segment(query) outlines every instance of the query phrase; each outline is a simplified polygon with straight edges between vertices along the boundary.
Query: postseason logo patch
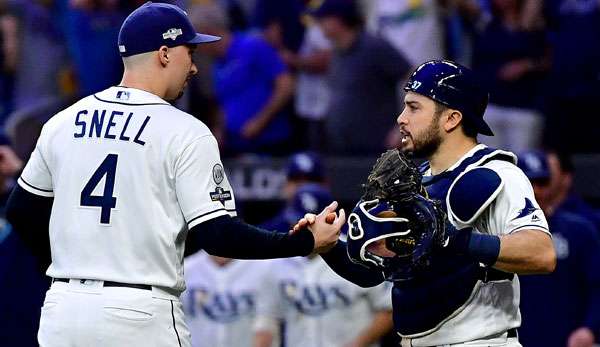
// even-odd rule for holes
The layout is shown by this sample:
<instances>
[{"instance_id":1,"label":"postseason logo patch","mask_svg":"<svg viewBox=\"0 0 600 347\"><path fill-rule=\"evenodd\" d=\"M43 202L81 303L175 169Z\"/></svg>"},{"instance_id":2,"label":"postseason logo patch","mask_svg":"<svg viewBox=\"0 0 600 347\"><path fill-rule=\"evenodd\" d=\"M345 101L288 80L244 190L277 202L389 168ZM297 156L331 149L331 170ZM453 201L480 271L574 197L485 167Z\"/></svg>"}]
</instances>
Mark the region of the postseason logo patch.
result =
<instances>
[{"instance_id":1,"label":"postseason logo patch","mask_svg":"<svg viewBox=\"0 0 600 347\"><path fill-rule=\"evenodd\" d=\"M231 192L221 187L216 187L215 191L209 193L210 197L212 201L217 201L221 202L222 205L225 206L225 202L229 200L232 200L232 196Z\"/></svg>"},{"instance_id":2,"label":"postseason logo patch","mask_svg":"<svg viewBox=\"0 0 600 347\"><path fill-rule=\"evenodd\" d=\"M164 40L168 39L172 39L174 42L178 36L182 35L182 30L178 28L172 28L163 33L162 36Z\"/></svg>"}]
</instances>

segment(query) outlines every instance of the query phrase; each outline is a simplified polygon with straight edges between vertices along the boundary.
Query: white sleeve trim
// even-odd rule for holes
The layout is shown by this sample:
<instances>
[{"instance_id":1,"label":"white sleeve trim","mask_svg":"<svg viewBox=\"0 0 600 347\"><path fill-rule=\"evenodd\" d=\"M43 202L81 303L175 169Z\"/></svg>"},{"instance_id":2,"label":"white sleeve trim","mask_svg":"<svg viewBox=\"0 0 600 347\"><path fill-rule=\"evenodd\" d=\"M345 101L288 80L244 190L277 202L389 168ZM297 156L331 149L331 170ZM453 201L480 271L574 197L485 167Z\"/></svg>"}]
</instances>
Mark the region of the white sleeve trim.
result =
<instances>
[{"instance_id":1,"label":"white sleeve trim","mask_svg":"<svg viewBox=\"0 0 600 347\"><path fill-rule=\"evenodd\" d=\"M50 197L54 197L54 193L53 190L49 189L44 189L36 187L32 185L27 182L21 177L19 177L17 181L17 182L22 188L31 193L39 196Z\"/></svg>"},{"instance_id":2,"label":"white sleeve trim","mask_svg":"<svg viewBox=\"0 0 600 347\"><path fill-rule=\"evenodd\" d=\"M552 235L548 229L542 226L538 225L521 225L523 226L519 226L508 232L507 234L511 234L522 230L538 230L543 232L547 234L551 237L552 237Z\"/></svg>"},{"instance_id":3,"label":"white sleeve trim","mask_svg":"<svg viewBox=\"0 0 600 347\"><path fill-rule=\"evenodd\" d=\"M231 209L219 208L221 209L213 210L213 211L202 214L191 219L188 223L188 228L192 228L197 225L208 220L221 216L225 215L229 215L233 217L237 216L236 210L232 209Z\"/></svg>"}]
</instances>

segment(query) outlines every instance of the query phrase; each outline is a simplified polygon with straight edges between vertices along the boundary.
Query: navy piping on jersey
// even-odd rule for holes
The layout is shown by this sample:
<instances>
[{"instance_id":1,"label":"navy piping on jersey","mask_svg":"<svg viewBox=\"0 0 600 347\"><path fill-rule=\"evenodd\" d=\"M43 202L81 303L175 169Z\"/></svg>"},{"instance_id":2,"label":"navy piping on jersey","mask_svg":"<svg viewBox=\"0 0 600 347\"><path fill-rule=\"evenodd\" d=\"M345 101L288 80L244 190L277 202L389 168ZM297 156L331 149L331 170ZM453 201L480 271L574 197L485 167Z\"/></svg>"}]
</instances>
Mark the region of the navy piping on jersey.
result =
<instances>
[{"instance_id":1,"label":"navy piping on jersey","mask_svg":"<svg viewBox=\"0 0 600 347\"><path fill-rule=\"evenodd\" d=\"M174 330L176 334L178 342L178 344L180 347L182 346L181 343L178 331L177 330L175 322L174 311L173 300L170 300L171 306L172 321Z\"/></svg>"},{"instance_id":2,"label":"navy piping on jersey","mask_svg":"<svg viewBox=\"0 0 600 347\"><path fill-rule=\"evenodd\" d=\"M39 188L32 185L23 179L23 177L20 177L20 178L23 182L24 183L28 186L34 189L44 192L52 193L54 191L52 190L48 190Z\"/></svg>"},{"instance_id":3,"label":"navy piping on jersey","mask_svg":"<svg viewBox=\"0 0 600 347\"><path fill-rule=\"evenodd\" d=\"M128 103L113 101L106 100L100 99L97 95L93 95L96 99L102 102L131 106L140 106L159 105L166 105L171 106L171 104L167 103L146 103L138 104Z\"/></svg>"},{"instance_id":4,"label":"navy piping on jersey","mask_svg":"<svg viewBox=\"0 0 600 347\"><path fill-rule=\"evenodd\" d=\"M202 214L191 219L188 223L189 224L198 219L211 214L214 213L221 211L233 212L237 211L235 209L231 209L219 208L220 209L213 210L213 211Z\"/></svg>"}]
</instances>

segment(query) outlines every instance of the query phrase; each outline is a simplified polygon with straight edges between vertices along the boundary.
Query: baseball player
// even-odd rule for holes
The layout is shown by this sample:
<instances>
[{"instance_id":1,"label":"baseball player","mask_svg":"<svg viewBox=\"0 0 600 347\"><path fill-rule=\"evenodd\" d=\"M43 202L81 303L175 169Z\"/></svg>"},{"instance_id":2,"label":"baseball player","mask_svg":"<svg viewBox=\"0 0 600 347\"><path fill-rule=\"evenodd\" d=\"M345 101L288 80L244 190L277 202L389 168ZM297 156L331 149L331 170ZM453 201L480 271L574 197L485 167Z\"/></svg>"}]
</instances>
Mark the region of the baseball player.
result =
<instances>
[{"instance_id":1,"label":"baseball player","mask_svg":"<svg viewBox=\"0 0 600 347\"><path fill-rule=\"evenodd\" d=\"M557 261L546 219L535 199L532 187L523 173L515 164L516 158L512 153L490 148L477 143L476 134L493 135L492 131L482 119L489 95L479 85L471 70L452 61L434 60L422 64L413 72L406 85L405 108L397 119L403 136L403 150L428 159L421 168L423 175L423 184L430 198L440 201L448 217L446 236L437 246L427 267L410 278L396 281L392 290L395 329L402 338L402 346L519 346L516 328L520 326L518 274L552 272ZM404 269L384 266L384 274L350 262L344 243L340 243L322 257L338 274L362 286L372 286L383 282L386 272L400 280L402 274L393 272ZM389 249L398 233L380 235L385 247L379 258L392 259L384 263L393 265L399 256ZM365 225L384 224L387 218L371 218L362 221ZM313 221L310 214L296 226L296 230Z\"/></svg>"},{"instance_id":2,"label":"baseball player","mask_svg":"<svg viewBox=\"0 0 600 347\"><path fill-rule=\"evenodd\" d=\"M192 346L197 347L247 347L254 338L253 326L262 302L267 301L259 295L265 291L260 289L266 282L270 268L270 262L253 260L237 260L212 256L202 251L185 258L185 267L186 291L181 295L187 322L192 335Z\"/></svg>"},{"instance_id":3,"label":"baseball player","mask_svg":"<svg viewBox=\"0 0 600 347\"><path fill-rule=\"evenodd\" d=\"M262 303L262 309L256 323L257 334L270 334L277 337L277 329L282 326L277 322L283 322L285 327L282 339L287 347L337 347L360 346L376 346L378 341L392 329L392 323L390 285L383 283L373 288L362 288L339 277L320 257L311 256L307 258L298 257L271 261L270 285L262 287L269 292L261 296L269 301ZM267 339L255 347L268 347L270 340Z\"/></svg>"},{"instance_id":4,"label":"baseball player","mask_svg":"<svg viewBox=\"0 0 600 347\"><path fill-rule=\"evenodd\" d=\"M40 346L137 346L148 343L155 346L190 346L190 334L185 324L179 295L185 288L182 263L185 242L196 251L201 248L212 254L240 258L268 258L305 255L331 247L337 240L339 231L330 225L295 235L266 231L246 224L236 218L234 195L220 160L217 142L207 127L190 115L176 109L169 102L181 96L187 80L198 71L191 57L195 46L216 41L219 37L197 34L185 13L174 5L148 2L129 14L119 31L118 47L124 63L124 74L120 85L86 97L52 117L44 126L36 146L8 202L7 215L15 230L22 233L49 232L52 262L46 274L54 279L42 309L38 339ZM339 228L345 217L342 210L334 223ZM333 203L320 218L326 219L335 208Z\"/></svg>"}]
</instances>

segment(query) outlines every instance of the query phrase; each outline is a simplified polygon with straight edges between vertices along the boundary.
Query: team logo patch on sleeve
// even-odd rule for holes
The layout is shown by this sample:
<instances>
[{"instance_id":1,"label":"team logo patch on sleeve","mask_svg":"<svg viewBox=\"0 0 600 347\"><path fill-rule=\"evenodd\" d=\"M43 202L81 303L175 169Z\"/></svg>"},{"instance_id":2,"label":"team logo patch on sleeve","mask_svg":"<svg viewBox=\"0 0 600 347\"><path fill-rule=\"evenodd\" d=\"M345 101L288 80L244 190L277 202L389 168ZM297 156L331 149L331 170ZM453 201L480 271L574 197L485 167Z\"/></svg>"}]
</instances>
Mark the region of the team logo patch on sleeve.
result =
<instances>
[{"instance_id":1,"label":"team logo patch on sleeve","mask_svg":"<svg viewBox=\"0 0 600 347\"><path fill-rule=\"evenodd\" d=\"M232 195L230 191L228 191L221 187L216 187L215 191L209 193L210 197L212 201L217 201L221 202L223 206L225 206L225 202L229 200L232 200Z\"/></svg>"},{"instance_id":2,"label":"team logo patch on sleeve","mask_svg":"<svg viewBox=\"0 0 600 347\"><path fill-rule=\"evenodd\" d=\"M213 168L213 179L216 184L219 185L224 179L225 174L224 173L224 169L222 165L218 163L219 164L215 164Z\"/></svg>"},{"instance_id":3,"label":"team logo patch on sleeve","mask_svg":"<svg viewBox=\"0 0 600 347\"><path fill-rule=\"evenodd\" d=\"M529 215L533 213L537 210L538 210L528 198L525 198L525 204L524 208L520 210L518 214L514 219L518 219ZM538 217L534 215L535 219L536 217L539 222L539 217ZM532 221L534 221L533 218Z\"/></svg>"}]
</instances>

